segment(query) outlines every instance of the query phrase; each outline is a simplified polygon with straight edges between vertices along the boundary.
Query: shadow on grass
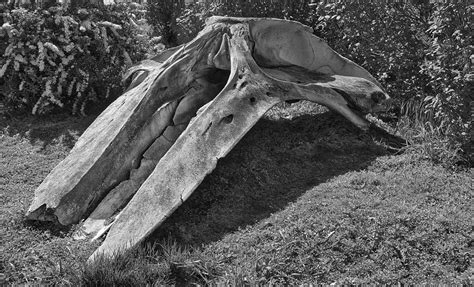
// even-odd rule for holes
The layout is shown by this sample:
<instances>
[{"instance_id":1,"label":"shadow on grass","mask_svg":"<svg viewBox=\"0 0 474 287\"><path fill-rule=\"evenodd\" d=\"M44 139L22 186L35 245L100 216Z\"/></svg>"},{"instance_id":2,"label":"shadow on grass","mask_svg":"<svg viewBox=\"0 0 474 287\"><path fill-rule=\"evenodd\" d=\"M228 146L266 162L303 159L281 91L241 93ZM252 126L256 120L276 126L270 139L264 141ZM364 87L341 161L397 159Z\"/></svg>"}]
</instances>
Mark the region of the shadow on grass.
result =
<instances>
[{"instance_id":1,"label":"shadow on grass","mask_svg":"<svg viewBox=\"0 0 474 287\"><path fill-rule=\"evenodd\" d=\"M42 150L51 145L59 142L70 149L73 147L77 139L93 121L98 116L96 115L84 117L73 117L68 114L58 114L56 115L44 116L40 117L26 116L20 116L8 117L4 116L0 118L0 130L10 136L17 135L28 139L33 144L37 144L41 141Z\"/></svg>"},{"instance_id":2,"label":"shadow on grass","mask_svg":"<svg viewBox=\"0 0 474 287\"><path fill-rule=\"evenodd\" d=\"M257 124L227 156L219 161L217 167L201 184L186 202L151 236L149 241L160 241L166 238L171 238L184 245L197 246L219 240L226 234L265 219L273 213L283 209L312 187L346 172L364 169L377 157L390 153L390 149L385 146L390 145L393 151L402 146L404 141L374 126L367 132L362 132L340 116L328 111L322 114L301 116L291 120L273 120L262 119Z\"/></svg>"},{"instance_id":3,"label":"shadow on grass","mask_svg":"<svg viewBox=\"0 0 474 287\"><path fill-rule=\"evenodd\" d=\"M196 246L218 240L228 233L259 221L284 208L312 187L346 172L363 169L379 156L390 153L383 143L393 147L400 147L403 141L374 126L367 132L360 131L339 115L329 112L320 114L300 116L291 120L282 119L278 120L262 119L225 158L220 160L215 170L207 177L193 194L155 233L151 238L160 240L170 237L182 244ZM27 138L34 144L41 142L42 150L59 142L70 149L79 137L97 116L74 118L69 115L55 115L41 118L27 117L11 118L0 121L0 129L9 135L19 135ZM29 222L28 225L37 229L49 229L59 236L68 232L68 229L58 228L50 224Z\"/></svg>"}]
</instances>

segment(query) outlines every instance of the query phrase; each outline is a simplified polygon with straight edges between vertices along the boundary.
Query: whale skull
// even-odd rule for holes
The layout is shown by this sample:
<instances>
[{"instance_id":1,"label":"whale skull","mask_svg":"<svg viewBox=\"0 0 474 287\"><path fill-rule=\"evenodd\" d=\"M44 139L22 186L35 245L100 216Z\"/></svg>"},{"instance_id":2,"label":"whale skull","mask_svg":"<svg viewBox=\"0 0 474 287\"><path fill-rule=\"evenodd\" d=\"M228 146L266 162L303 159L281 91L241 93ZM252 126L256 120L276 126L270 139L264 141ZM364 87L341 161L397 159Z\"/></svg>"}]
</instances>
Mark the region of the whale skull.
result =
<instances>
[{"instance_id":1,"label":"whale skull","mask_svg":"<svg viewBox=\"0 0 474 287\"><path fill-rule=\"evenodd\" d=\"M166 50L153 58L144 61L129 70L125 77L132 80L128 90L105 110L81 136L68 156L52 170L37 189L32 203L27 213L27 219L53 221L66 225L82 222L76 237L86 235L96 239L108 231L106 238L90 259L100 254L112 255L117 251L130 248L138 244L163 222L197 187L215 167L218 160L226 155L268 109L281 101L308 100L321 104L341 114L361 129L368 129L368 123L361 114L384 110L389 98L380 85L366 70L335 52L323 41L312 34L312 29L297 22L275 19L211 17L195 39L182 46Z\"/></svg>"}]
</instances>

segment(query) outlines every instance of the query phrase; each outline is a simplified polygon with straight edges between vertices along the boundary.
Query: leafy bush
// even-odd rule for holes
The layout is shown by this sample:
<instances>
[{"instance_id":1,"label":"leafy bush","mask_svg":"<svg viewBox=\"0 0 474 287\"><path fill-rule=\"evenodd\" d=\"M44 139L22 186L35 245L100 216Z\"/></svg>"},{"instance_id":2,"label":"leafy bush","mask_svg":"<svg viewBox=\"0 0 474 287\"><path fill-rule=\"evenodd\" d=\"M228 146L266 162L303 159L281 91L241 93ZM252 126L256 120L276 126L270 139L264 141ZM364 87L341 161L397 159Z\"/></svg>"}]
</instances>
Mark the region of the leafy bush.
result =
<instances>
[{"instance_id":1,"label":"leafy bush","mask_svg":"<svg viewBox=\"0 0 474 287\"><path fill-rule=\"evenodd\" d=\"M437 6L431 18L427 32L429 39L429 44L425 50L426 56L420 72L428 77L429 81L427 86L428 92L424 98L426 111L431 112L431 121L442 127L445 133L451 134L455 137L467 138L470 130L472 133L472 112L474 100L474 39L472 35L472 16L474 5L469 5L459 2Z\"/></svg>"},{"instance_id":2,"label":"leafy bush","mask_svg":"<svg viewBox=\"0 0 474 287\"><path fill-rule=\"evenodd\" d=\"M310 10L308 9L310 1L308 0L286 1L263 0L253 1L240 1L227 0L223 1L217 1L211 12L213 15L217 15L239 17L265 17L282 18L303 21L308 14Z\"/></svg>"},{"instance_id":3,"label":"leafy bush","mask_svg":"<svg viewBox=\"0 0 474 287\"><path fill-rule=\"evenodd\" d=\"M81 9L73 13L67 11L59 7L53 7L47 10L37 10L33 11L21 9L3 11L4 21L0 31L0 51L3 55L0 59L0 89L1 101L9 107L31 110L33 114L45 113L57 106L71 111L84 114L87 102L102 102L120 89L120 75L127 66L144 57L147 48L146 39L138 25L129 19L139 16L140 10L133 6L115 5L105 9Z\"/></svg>"}]
</instances>

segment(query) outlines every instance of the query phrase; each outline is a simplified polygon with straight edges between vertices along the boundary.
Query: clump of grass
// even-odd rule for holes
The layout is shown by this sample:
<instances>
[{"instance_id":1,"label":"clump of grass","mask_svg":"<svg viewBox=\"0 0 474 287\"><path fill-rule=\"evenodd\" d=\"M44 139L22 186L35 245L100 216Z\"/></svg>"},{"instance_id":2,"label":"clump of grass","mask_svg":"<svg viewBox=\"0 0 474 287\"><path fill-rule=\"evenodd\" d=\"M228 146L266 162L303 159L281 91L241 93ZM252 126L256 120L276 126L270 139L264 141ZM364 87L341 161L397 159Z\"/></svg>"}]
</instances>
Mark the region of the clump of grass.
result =
<instances>
[{"instance_id":1,"label":"clump of grass","mask_svg":"<svg viewBox=\"0 0 474 287\"><path fill-rule=\"evenodd\" d=\"M406 117L402 117L397 124L396 130L408 143L404 149L404 152L423 158L429 159L435 163L440 164L446 167L452 167L460 164L469 165L474 158L468 155L462 147L463 145L461 141L457 140L449 130L449 126L445 127L444 125L436 126L429 122L423 122L419 120Z\"/></svg>"},{"instance_id":2,"label":"clump of grass","mask_svg":"<svg viewBox=\"0 0 474 287\"><path fill-rule=\"evenodd\" d=\"M84 286L152 286L175 285L182 285L188 282L193 282L201 284L205 284L209 279L217 274L217 270L210 268L208 264L199 259L199 255L195 255L190 247L183 246L171 239L167 239L160 243L148 244L141 248L137 248L131 251L124 253L119 253L112 258L99 257L94 262L87 264L80 275L80 283Z\"/></svg>"},{"instance_id":3,"label":"clump of grass","mask_svg":"<svg viewBox=\"0 0 474 287\"><path fill-rule=\"evenodd\" d=\"M80 275L80 284L86 286L140 286L153 285L155 282L162 285L171 283L168 281L169 275L169 265L162 261L155 259L159 257L159 253L152 248L144 248L118 254L113 258L98 257L93 263L86 264Z\"/></svg>"}]
</instances>

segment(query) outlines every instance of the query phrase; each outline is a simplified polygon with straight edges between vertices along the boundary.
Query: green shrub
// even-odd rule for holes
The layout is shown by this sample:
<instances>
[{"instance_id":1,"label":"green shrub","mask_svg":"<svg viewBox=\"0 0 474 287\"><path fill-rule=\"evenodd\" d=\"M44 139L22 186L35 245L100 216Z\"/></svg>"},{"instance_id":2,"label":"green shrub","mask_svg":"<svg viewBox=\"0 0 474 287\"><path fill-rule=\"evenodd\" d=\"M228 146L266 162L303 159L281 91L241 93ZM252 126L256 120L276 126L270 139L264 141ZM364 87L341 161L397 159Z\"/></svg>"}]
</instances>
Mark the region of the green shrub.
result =
<instances>
[{"instance_id":1,"label":"green shrub","mask_svg":"<svg viewBox=\"0 0 474 287\"><path fill-rule=\"evenodd\" d=\"M459 2L437 6L431 17L427 31L429 38L428 45L425 50L426 56L420 72L428 77L429 81L427 86L428 92L424 98L425 104L425 111L430 113L429 121L442 128L445 134L449 134L457 141L465 142L469 137L469 131L472 131L472 112L474 100L474 39L472 35L472 16L474 6Z\"/></svg>"},{"instance_id":2,"label":"green shrub","mask_svg":"<svg viewBox=\"0 0 474 287\"><path fill-rule=\"evenodd\" d=\"M66 11L59 7L53 7L47 10L37 10L33 11L21 9L3 11L4 21L0 31L0 51L3 55L0 59L0 90L1 100L7 107L25 109L29 110L34 114L46 113L56 107L71 111L75 114L84 114L87 103L92 102L100 103L105 101L120 89L121 74L128 65L143 58L147 48L146 37L135 22L129 20L139 16L140 11L132 6L115 5L102 10L94 9L81 9L73 13Z\"/></svg>"}]
</instances>

